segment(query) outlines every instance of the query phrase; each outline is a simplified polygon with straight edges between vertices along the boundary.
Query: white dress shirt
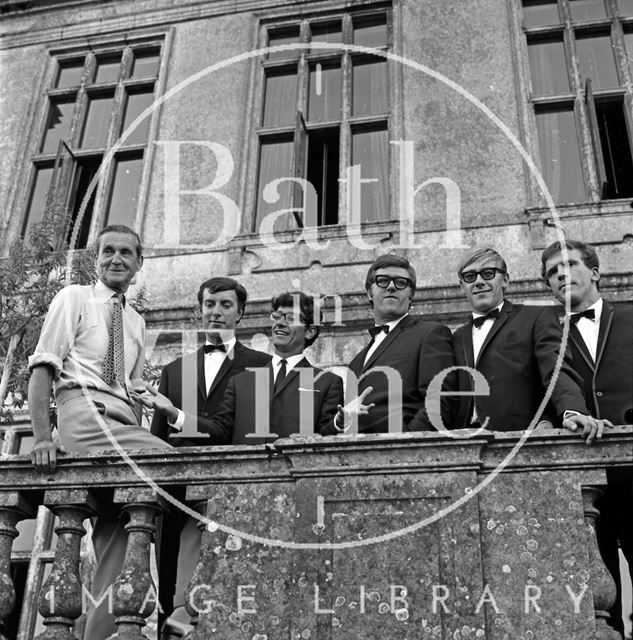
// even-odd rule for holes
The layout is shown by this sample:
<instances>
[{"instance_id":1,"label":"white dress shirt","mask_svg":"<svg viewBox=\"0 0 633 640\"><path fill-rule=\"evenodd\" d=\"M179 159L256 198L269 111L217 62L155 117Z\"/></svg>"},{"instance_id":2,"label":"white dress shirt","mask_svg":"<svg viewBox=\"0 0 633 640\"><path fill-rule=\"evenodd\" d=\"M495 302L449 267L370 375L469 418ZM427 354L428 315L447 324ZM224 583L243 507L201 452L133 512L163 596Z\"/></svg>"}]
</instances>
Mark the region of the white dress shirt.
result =
<instances>
[{"instance_id":1,"label":"white dress shirt","mask_svg":"<svg viewBox=\"0 0 633 640\"><path fill-rule=\"evenodd\" d=\"M473 347L474 363L476 363L483 344L492 327L494 322L494 318L487 318L480 327L476 327L473 323L472 328L472 337ZM487 315L474 312L472 314L473 319L474 319ZM504 302L504 300L496 307L500 312Z\"/></svg>"},{"instance_id":2,"label":"white dress shirt","mask_svg":"<svg viewBox=\"0 0 633 640\"><path fill-rule=\"evenodd\" d=\"M363 364L367 363L371 356L376 350L380 344L384 341L388 334L382 331L373 338L373 342L366 355ZM395 328L402 319L408 315L408 313L395 320L390 321L384 324L388 326L390 333ZM377 326L383 326L381 325L374 325Z\"/></svg>"},{"instance_id":3,"label":"white dress shirt","mask_svg":"<svg viewBox=\"0 0 633 640\"><path fill-rule=\"evenodd\" d=\"M603 301L601 297L587 309L594 309L595 316L594 321L584 316L578 319L576 326L584 341L594 362L596 361L598 337L599 337L600 322L603 308ZM574 315L573 312L567 314L570 316Z\"/></svg>"},{"instance_id":4,"label":"white dress shirt","mask_svg":"<svg viewBox=\"0 0 633 640\"><path fill-rule=\"evenodd\" d=\"M204 365L205 387L207 396L220 369L224 361L234 349L236 342L236 338L234 337L224 342L226 352L217 350L204 354ZM178 415L175 421L172 424L168 419L168 424L176 430L181 431L184 425L185 419L185 414L181 409L177 409ZM213 344L206 340L205 345Z\"/></svg>"},{"instance_id":5,"label":"white dress shirt","mask_svg":"<svg viewBox=\"0 0 633 640\"><path fill-rule=\"evenodd\" d=\"M292 369L296 367L299 362L305 357L303 351L302 353L287 357L279 355L275 353L272 357L273 378L273 382L275 381L278 375L281 365L281 360L284 359L286 360L286 377Z\"/></svg>"}]
</instances>

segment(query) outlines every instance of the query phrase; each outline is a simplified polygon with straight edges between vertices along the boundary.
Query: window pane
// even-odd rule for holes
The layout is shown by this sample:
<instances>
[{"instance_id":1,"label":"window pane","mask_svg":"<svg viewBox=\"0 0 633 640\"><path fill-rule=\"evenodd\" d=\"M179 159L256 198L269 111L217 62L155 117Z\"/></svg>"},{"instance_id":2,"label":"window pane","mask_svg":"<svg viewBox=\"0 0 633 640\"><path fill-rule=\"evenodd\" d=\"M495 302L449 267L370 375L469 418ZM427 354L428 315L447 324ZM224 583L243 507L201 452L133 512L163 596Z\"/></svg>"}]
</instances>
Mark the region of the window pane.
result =
<instances>
[{"instance_id":1,"label":"window pane","mask_svg":"<svg viewBox=\"0 0 633 640\"><path fill-rule=\"evenodd\" d=\"M370 47L379 47L387 45L387 28L384 16L376 18L359 20L354 22L354 44Z\"/></svg>"},{"instance_id":2,"label":"window pane","mask_svg":"<svg viewBox=\"0 0 633 640\"><path fill-rule=\"evenodd\" d=\"M41 148L41 153L57 153L59 141L63 139L69 141L72 117L74 109L74 102L67 102L63 103L59 102L54 103L52 102L49 107L47 130Z\"/></svg>"},{"instance_id":3,"label":"window pane","mask_svg":"<svg viewBox=\"0 0 633 640\"><path fill-rule=\"evenodd\" d=\"M633 0L618 0L618 4L619 12L621 16L626 17L633 16Z\"/></svg>"},{"instance_id":4,"label":"window pane","mask_svg":"<svg viewBox=\"0 0 633 640\"><path fill-rule=\"evenodd\" d=\"M269 41L268 46L272 47L292 43L299 43L299 28L294 29L274 31L269 33ZM299 57L301 50L299 49L289 49L285 50L281 50L276 52L272 52L268 54L268 59L280 59L295 58Z\"/></svg>"},{"instance_id":5,"label":"window pane","mask_svg":"<svg viewBox=\"0 0 633 640\"><path fill-rule=\"evenodd\" d=\"M607 16L604 0L571 0L570 4L572 20L574 22L604 18Z\"/></svg>"},{"instance_id":6,"label":"window pane","mask_svg":"<svg viewBox=\"0 0 633 640\"><path fill-rule=\"evenodd\" d=\"M631 72L633 74L633 32L624 33L624 37L626 49L626 57L628 61Z\"/></svg>"},{"instance_id":7,"label":"window pane","mask_svg":"<svg viewBox=\"0 0 633 640\"><path fill-rule=\"evenodd\" d=\"M106 224L123 224L134 227L135 221L139 190L142 174L143 162L142 158L122 158L116 161L116 166L113 187Z\"/></svg>"},{"instance_id":8,"label":"window pane","mask_svg":"<svg viewBox=\"0 0 633 640\"><path fill-rule=\"evenodd\" d=\"M95 80L95 83L115 82L118 80L121 63L121 57L120 56L100 59L97 62L97 68Z\"/></svg>"},{"instance_id":9,"label":"window pane","mask_svg":"<svg viewBox=\"0 0 633 640\"><path fill-rule=\"evenodd\" d=\"M523 5L523 24L524 28L539 27L561 23L556 0L524 0Z\"/></svg>"},{"instance_id":10,"label":"window pane","mask_svg":"<svg viewBox=\"0 0 633 640\"><path fill-rule=\"evenodd\" d=\"M353 133L352 152L352 164L361 166L361 179L376 179L377 182L361 183L360 222L366 222L390 219L389 203L388 140L388 134L387 129L376 131L364 131ZM352 200L352 207L355 208L359 205ZM352 214L351 220L358 223Z\"/></svg>"},{"instance_id":11,"label":"window pane","mask_svg":"<svg viewBox=\"0 0 633 640\"><path fill-rule=\"evenodd\" d=\"M146 109L152 104L154 97L152 92L147 93L133 93L128 95L127 100L121 134L123 134L134 120ZM145 117L127 137L123 144L136 144L145 143L147 140L151 118L151 113Z\"/></svg>"},{"instance_id":12,"label":"window pane","mask_svg":"<svg viewBox=\"0 0 633 640\"><path fill-rule=\"evenodd\" d=\"M380 114L388 112L388 97L387 64L385 59L377 62L353 64L353 94L352 98L353 104L352 111L353 115L369 115Z\"/></svg>"},{"instance_id":13,"label":"window pane","mask_svg":"<svg viewBox=\"0 0 633 640\"><path fill-rule=\"evenodd\" d=\"M310 83L308 117L309 121L336 120L341 118L342 82L341 71L339 67L322 67L322 64L312 65L310 71Z\"/></svg>"},{"instance_id":14,"label":"window pane","mask_svg":"<svg viewBox=\"0 0 633 640\"><path fill-rule=\"evenodd\" d=\"M615 63L614 55L610 37L607 35L594 37L577 37L577 48L579 63L580 76L583 83L586 78L591 78L593 82L593 89L613 88L619 85Z\"/></svg>"},{"instance_id":15,"label":"window pane","mask_svg":"<svg viewBox=\"0 0 633 640\"><path fill-rule=\"evenodd\" d=\"M88 113L80 145L83 148L96 148L105 146L107 139L111 112L112 114L114 100L113 97L100 97L89 100Z\"/></svg>"},{"instance_id":16,"label":"window pane","mask_svg":"<svg viewBox=\"0 0 633 640\"><path fill-rule=\"evenodd\" d=\"M337 23L317 24L311 26L311 42L314 43L322 42L329 43L338 43L342 42L342 34L340 22ZM332 51L324 48L315 47L312 51L318 53L320 53Z\"/></svg>"},{"instance_id":17,"label":"window pane","mask_svg":"<svg viewBox=\"0 0 633 640\"><path fill-rule=\"evenodd\" d=\"M570 88L565 59L565 55L562 38L559 40L529 42L528 53L534 95L553 95L569 93Z\"/></svg>"},{"instance_id":18,"label":"window pane","mask_svg":"<svg viewBox=\"0 0 633 640\"><path fill-rule=\"evenodd\" d=\"M291 73L286 72L278 73L269 73L266 79L263 120L263 126L275 126L293 124L295 120L297 107L297 83L296 68L293 68Z\"/></svg>"},{"instance_id":19,"label":"window pane","mask_svg":"<svg viewBox=\"0 0 633 640\"><path fill-rule=\"evenodd\" d=\"M81 61L65 63L60 63L59 72L56 85L57 88L63 88L76 86L80 84L81 77L84 67L84 63L82 59Z\"/></svg>"},{"instance_id":20,"label":"window pane","mask_svg":"<svg viewBox=\"0 0 633 640\"><path fill-rule=\"evenodd\" d=\"M24 235L28 239L28 234L33 224L42 220L44 214L48 190L50 186L53 174L53 167L37 168L31 200L27 217L27 224Z\"/></svg>"},{"instance_id":21,"label":"window pane","mask_svg":"<svg viewBox=\"0 0 633 640\"><path fill-rule=\"evenodd\" d=\"M279 200L274 203L266 202L263 197L264 189L268 183L275 179L292 177L292 164L293 144L292 140L282 141L277 140L272 142L263 141L261 144L257 193L257 216L258 224L268 213L290 208L292 201L292 193L293 185L289 181L278 186ZM289 214L275 225L276 230L296 228L293 215Z\"/></svg>"},{"instance_id":22,"label":"window pane","mask_svg":"<svg viewBox=\"0 0 633 640\"><path fill-rule=\"evenodd\" d=\"M607 187L603 195L604 198L621 198L633 196L633 182L631 178L633 174L633 161L623 106L622 98L615 100L596 101L596 113L601 147L605 168Z\"/></svg>"},{"instance_id":23,"label":"window pane","mask_svg":"<svg viewBox=\"0 0 633 640\"><path fill-rule=\"evenodd\" d=\"M157 76L159 67L159 56L152 53L138 53L140 54L135 54L133 64L131 75L132 78L152 78Z\"/></svg>"},{"instance_id":24,"label":"window pane","mask_svg":"<svg viewBox=\"0 0 633 640\"><path fill-rule=\"evenodd\" d=\"M543 176L555 202L561 203L584 202L586 198L580 156L580 150L576 130L574 112L570 110L536 114L538 134L542 164Z\"/></svg>"}]
</instances>

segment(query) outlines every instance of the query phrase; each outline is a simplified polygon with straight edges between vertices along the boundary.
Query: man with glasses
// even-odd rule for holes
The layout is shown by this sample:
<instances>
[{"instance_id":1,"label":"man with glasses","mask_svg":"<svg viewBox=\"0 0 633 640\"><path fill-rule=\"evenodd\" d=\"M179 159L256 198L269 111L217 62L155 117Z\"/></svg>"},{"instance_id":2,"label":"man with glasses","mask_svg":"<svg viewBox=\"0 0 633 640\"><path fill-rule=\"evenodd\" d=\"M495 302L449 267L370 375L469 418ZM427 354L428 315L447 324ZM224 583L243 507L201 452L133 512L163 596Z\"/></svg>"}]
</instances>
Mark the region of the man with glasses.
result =
<instances>
[{"instance_id":1,"label":"man with glasses","mask_svg":"<svg viewBox=\"0 0 633 640\"><path fill-rule=\"evenodd\" d=\"M465 368L458 371L459 391L473 393L460 397L460 406L455 426L459 428L485 426L488 430L511 431L527 429L533 421L554 374L562 337L562 330L556 314L551 307L518 305L504 299L509 282L507 266L501 255L491 248L482 248L469 251L461 261L457 270L462 290L468 299L473 315L467 323L455 331L453 342L455 361L458 366L477 370L484 376L489 386L489 395L474 395L474 377ZM591 443L597 432L597 422L589 416L578 378L565 357L553 387L548 410L541 416L542 420L553 423L561 422L567 428L585 430L587 442Z\"/></svg>"},{"instance_id":2,"label":"man with glasses","mask_svg":"<svg viewBox=\"0 0 633 640\"><path fill-rule=\"evenodd\" d=\"M304 351L315 342L319 334L319 325L315 323L313 299L302 292L290 293L286 292L272 299L271 334L274 351L272 361L264 370L243 372L230 380L220 409L210 423L208 433L214 443L254 444L296 434L333 433L332 422L338 406L343 400L343 379L331 372L326 372L313 366L306 357Z\"/></svg>"},{"instance_id":3,"label":"man with glasses","mask_svg":"<svg viewBox=\"0 0 633 640\"><path fill-rule=\"evenodd\" d=\"M416 288L416 274L408 260L391 253L377 258L368 270L365 286L369 302L373 309L374 325L369 331L371 340L350 362L347 391L350 402L344 407L339 407L335 421L335 428L343 433L351 430L356 420L359 433L429 430L439 426L432 424L425 407L427 388L435 376L453 365L450 330L440 323L409 315L409 311ZM446 395L442 400L442 420L445 425L450 423L449 403ZM443 390L450 391L453 379L450 374L444 379Z\"/></svg>"}]
</instances>

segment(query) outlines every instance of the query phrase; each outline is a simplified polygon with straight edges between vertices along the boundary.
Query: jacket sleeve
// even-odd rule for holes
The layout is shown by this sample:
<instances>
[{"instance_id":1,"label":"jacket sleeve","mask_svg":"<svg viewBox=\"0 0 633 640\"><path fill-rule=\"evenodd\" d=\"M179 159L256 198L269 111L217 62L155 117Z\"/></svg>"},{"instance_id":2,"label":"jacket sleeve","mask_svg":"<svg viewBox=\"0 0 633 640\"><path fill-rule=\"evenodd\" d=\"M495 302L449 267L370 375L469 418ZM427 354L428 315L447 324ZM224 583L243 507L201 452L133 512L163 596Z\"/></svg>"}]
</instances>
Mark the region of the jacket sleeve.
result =
<instances>
[{"instance_id":1,"label":"jacket sleeve","mask_svg":"<svg viewBox=\"0 0 633 640\"><path fill-rule=\"evenodd\" d=\"M236 392L235 377L232 377L229 381L225 391L224 397L219 409L212 418L204 418L185 414L185 425L196 428L200 432L206 433L210 439L209 444L222 445L231 443L235 417L236 397Z\"/></svg>"},{"instance_id":2,"label":"jacket sleeve","mask_svg":"<svg viewBox=\"0 0 633 640\"><path fill-rule=\"evenodd\" d=\"M432 380L446 369L454 366L454 361L451 332L446 326L439 323L433 323L434 325L428 332L421 346L418 358L418 393L421 403L415 415L404 427L404 431L436 430L436 426L430 420L426 407L427 390ZM453 412L454 396L441 396L440 403L440 408L443 424L450 425ZM445 375L442 385L442 391L447 392L456 389L456 377L454 372Z\"/></svg>"},{"instance_id":3,"label":"jacket sleeve","mask_svg":"<svg viewBox=\"0 0 633 640\"><path fill-rule=\"evenodd\" d=\"M334 418L337 412L337 408L339 404L343 405L343 382L341 377L331 372L327 378L331 378L331 382L324 391L325 395L322 402L319 416L315 425L315 432L324 435L336 435L339 433L334 426Z\"/></svg>"},{"instance_id":4,"label":"jacket sleeve","mask_svg":"<svg viewBox=\"0 0 633 640\"><path fill-rule=\"evenodd\" d=\"M168 424L166 415L162 412L154 411L150 429L151 433L165 441L168 441L168 439L170 428ZM164 366L161 373L160 384L159 382L158 392L171 399L169 392L169 383L167 366Z\"/></svg>"}]
</instances>

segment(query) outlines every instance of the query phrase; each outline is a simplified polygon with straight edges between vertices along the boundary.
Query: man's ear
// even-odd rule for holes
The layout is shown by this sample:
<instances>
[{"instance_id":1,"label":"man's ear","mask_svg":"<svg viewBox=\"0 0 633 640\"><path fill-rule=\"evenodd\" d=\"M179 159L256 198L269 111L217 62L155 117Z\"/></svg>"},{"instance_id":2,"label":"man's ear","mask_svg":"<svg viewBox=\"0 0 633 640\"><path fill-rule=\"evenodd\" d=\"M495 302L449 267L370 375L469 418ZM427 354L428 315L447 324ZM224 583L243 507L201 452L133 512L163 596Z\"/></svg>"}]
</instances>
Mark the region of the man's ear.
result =
<instances>
[{"instance_id":1,"label":"man's ear","mask_svg":"<svg viewBox=\"0 0 633 640\"><path fill-rule=\"evenodd\" d=\"M238 313L237 319L236 320L236 324L239 324L244 314L244 309L241 309Z\"/></svg>"},{"instance_id":2,"label":"man's ear","mask_svg":"<svg viewBox=\"0 0 633 640\"><path fill-rule=\"evenodd\" d=\"M137 271L141 269L144 261L144 259L143 255L142 255L137 258L138 266L138 267Z\"/></svg>"},{"instance_id":3,"label":"man's ear","mask_svg":"<svg viewBox=\"0 0 633 640\"><path fill-rule=\"evenodd\" d=\"M307 341L311 339L315 336L317 329L315 326L309 325L311 326L306 327L305 330L305 340Z\"/></svg>"}]
</instances>

